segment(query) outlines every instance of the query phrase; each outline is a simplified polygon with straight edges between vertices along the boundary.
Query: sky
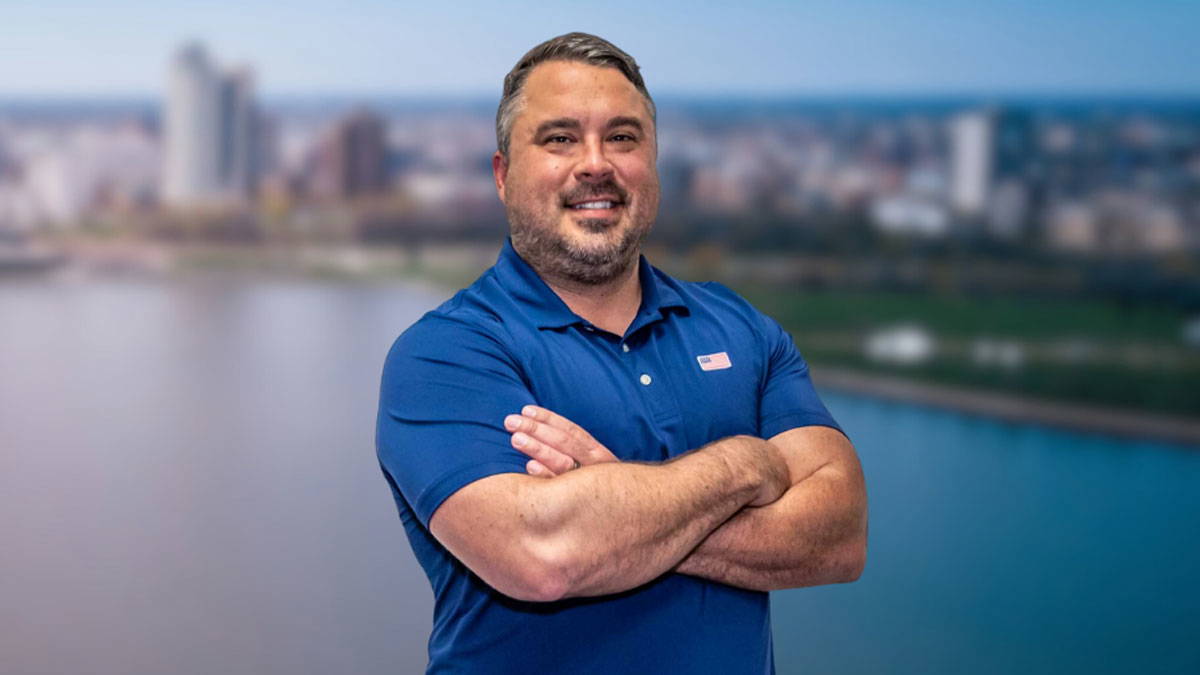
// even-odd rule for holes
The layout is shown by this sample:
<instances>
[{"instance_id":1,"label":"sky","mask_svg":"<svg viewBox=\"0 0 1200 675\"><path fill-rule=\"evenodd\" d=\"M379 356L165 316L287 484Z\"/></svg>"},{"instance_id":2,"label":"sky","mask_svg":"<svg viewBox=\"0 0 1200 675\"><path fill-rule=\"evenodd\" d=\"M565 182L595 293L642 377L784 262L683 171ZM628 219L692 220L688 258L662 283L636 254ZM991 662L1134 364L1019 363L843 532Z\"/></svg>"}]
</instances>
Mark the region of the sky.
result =
<instances>
[{"instance_id":1,"label":"sky","mask_svg":"<svg viewBox=\"0 0 1200 675\"><path fill-rule=\"evenodd\" d=\"M1193 37L1200 24L1200 3L1195 0L1042 0L976 2L940 0L816 0L809 2L749 0L736 7L692 1L611 0L607 2L446 2L414 4L376 0L314 1L161 1L0 0L0 96L155 96L164 88L168 58L186 40L201 40L220 64L251 64L264 95L361 94L434 95L498 95L501 78L523 52L544 39L577 29L604 36L636 57L655 95L712 93L762 95L1006 93L1061 94L1084 93L1200 95L1200 41Z\"/></svg>"}]
</instances>

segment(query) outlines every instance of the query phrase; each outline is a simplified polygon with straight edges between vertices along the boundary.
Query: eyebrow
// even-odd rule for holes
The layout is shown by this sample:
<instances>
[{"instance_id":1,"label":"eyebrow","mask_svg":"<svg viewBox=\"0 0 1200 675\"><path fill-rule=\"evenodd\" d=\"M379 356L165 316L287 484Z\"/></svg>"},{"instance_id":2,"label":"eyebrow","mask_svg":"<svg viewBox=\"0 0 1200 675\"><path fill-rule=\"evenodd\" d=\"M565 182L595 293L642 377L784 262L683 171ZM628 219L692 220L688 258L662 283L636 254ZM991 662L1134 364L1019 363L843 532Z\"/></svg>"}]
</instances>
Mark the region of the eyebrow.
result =
<instances>
[{"instance_id":1,"label":"eyebrow","mask_svg":"<svg viewBox=\"0 0 1200 675\"><path fill-rule=\"evenodd\" d=\"M644 131L642 123L638 118L629 116L620 116L610 119L606 128L611 129L624 126L628 126L633 128L640 132Z\"/></svg>"},{"instance_id":2,"label":"eyebrow","mask_svg":"<svg viewBox=\"0 0 1200 675\"><path fill-rule=\"evenodd\" d=\"M543 122L536 129L534 136L539 137L548 132L555 129L568 129L579 130L582 126L578 119L570 118L558 118Z\"/></svg>"},{"instance_id":3,"label":"eyebrow","mask_svg":"<svg viewBox=\"0 0 1200 675\"><path fill-rule=\"evenodd\" d=\"M563 129L578 130L582 128L581 122L574 118L556 118L542 123L536 128L534 136L539 137L552 130ZM638 118L630 116L620 116L610 119L606 125L606 130L624 126L629 126L640 132L644 131L643 125Z\"/></svg>"}]
</instances>

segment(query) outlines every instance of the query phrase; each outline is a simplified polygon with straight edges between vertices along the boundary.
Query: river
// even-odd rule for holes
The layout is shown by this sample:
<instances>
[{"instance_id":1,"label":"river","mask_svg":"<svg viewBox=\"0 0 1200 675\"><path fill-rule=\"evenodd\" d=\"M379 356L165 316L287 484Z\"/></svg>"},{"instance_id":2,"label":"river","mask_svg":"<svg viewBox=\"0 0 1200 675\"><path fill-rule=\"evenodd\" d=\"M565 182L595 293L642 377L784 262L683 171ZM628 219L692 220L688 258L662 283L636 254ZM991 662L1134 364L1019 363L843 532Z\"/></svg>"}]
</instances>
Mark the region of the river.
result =
<instances>
[{"instance_id":1,"label":"river","mask_svg":"<svg viewBox=\"0 0 1200 675\"><path fill-rule=\"evenodd\" d=\"M0 294L0 671L13 674L414 673L422 671L432 608L432 594L410 551L374 455L373 434L379 370L392 339L445 294L429 286L393 283L365 284L213 275L171 280L3 280ZM779 673L1049 673L1200 672L1200 542L1200 453L1193 448L1072 433L831 392L825 401L856 443L866 471L871 513L868 569L856 584L777 592L771 596Z\"/></svg>"}]
</instances>

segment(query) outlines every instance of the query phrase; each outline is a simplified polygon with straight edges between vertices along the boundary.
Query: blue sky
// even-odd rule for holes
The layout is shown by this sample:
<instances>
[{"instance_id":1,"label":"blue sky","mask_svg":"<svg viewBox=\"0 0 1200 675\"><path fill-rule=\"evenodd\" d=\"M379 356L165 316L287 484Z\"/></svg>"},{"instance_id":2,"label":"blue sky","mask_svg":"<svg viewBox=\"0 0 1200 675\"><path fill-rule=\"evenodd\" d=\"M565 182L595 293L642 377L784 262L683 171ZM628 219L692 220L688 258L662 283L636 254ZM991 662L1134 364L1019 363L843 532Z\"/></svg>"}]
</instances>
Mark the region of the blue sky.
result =
<instances>
[{"instance_id":1,"label":"blue sky","mask_svg":"<svg viewBox=\"0 0 1200 675\"><path fill-rule=\"evenodd\" d=\"M1200 2L1188 0L950 2L935 0L773 2L752 0L736 8L701 2L612 0L604 3L452 2L412 4L377 0L264 2L182 2L135 0L118 3L0 0L0 95L154 95L162 89L169 54L185 39L200 38L222 63L251 63L258 75L260 88L265 94L363 93L496 95L502 75L525 50L545 38L575 29L603 35L636 56L654 93L844 94L933 93L1145 93L1200 94Z\"/></svg>"}]
</instances>

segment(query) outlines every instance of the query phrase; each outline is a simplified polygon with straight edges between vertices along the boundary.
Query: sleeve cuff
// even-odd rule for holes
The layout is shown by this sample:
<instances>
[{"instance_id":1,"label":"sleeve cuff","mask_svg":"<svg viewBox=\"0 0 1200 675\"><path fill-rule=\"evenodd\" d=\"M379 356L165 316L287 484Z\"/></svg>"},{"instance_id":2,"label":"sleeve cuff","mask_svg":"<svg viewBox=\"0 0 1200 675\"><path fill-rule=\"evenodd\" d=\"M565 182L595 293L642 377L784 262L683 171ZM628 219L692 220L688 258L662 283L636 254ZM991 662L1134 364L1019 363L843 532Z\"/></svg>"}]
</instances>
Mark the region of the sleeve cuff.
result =
<instances>
[{"instance_id":1,"label":"sleeve cuff","mask_svg":"<svg viewBox=\"0 0 1200 675\"><path fill-rule=\"evenodd\" d=\"M778 434L793 428L808 426L824 426L832 428L845 435L845 431L838 425L831 415L812 412L787 412L769 418L762 423L760 429L761 438L768 439Z\"/></svg>"},{"instance_id":2,"label":"sleeve cuff","mask_svg":"<svg viewBox=\"0 0 1200 675\"><path fill-rule=\"evenodd\" d=\"M420 492L413 506L417 516L423 526L428 529L429 521L433 514L448 497L463 487L477 480L493 475L504 473L525 473L525 462L515 459L508 461L490 462L463 467L444 476Z\"/></svg>"}]
</instances>

